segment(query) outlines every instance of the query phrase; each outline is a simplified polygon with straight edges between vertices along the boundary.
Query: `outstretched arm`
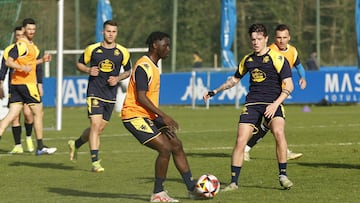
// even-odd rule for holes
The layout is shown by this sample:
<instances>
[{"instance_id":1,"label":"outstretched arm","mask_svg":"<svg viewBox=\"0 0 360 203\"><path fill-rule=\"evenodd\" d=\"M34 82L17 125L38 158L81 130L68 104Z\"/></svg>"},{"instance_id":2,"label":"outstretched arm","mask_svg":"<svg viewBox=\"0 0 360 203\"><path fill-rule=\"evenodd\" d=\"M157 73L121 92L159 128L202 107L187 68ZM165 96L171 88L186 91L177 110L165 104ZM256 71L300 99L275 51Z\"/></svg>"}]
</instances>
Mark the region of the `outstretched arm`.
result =
<instances>
[{"instance_id":1,"label":"outstretched arm","mask_svg":"<svg viewBox=\"0 0 360 203\"><path fill-rule=\"evenodd\" d=\"M239 83L240 79L241 78L237 78L233 76L231 77L221 85L217 88L212 91L208 91L203 97L204 101L206 102L208 99L216 94L221 91L232 88L233 87L237 84Z\"/></svg>"}]
</instances>

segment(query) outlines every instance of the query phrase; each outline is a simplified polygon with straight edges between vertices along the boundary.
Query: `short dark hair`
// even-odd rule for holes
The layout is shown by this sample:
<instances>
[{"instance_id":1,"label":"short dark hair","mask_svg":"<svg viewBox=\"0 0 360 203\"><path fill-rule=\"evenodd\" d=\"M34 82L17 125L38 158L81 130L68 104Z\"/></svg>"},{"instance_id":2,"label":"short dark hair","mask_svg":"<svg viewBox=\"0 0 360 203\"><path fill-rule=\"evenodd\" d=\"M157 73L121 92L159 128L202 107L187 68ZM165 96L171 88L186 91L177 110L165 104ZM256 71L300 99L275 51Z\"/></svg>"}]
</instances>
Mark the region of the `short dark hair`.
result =
<instances>
[{"instance_id":1,"label":"short dark hair","mask_svg":"<svg viewBox=\"0 0 360 203\"><path fill-rule=\"evenodd\" d=\"M279 24L275 29L275 33L277 31L281 31L288 30L290 33L290 29L287 25L283 24Z\"/></svg>"},{"instance_id":2,"label":"short dark hair","mask_svg":"<svg viewBox=\"0 0 360 203\"><path fill-rule=\"evenodd\" d=\"M170 40L170 36L166 33L159 31L154 31L156 32L152 32L148 37L145 43L146 44L147 44L150 49L152 45L155 41L159 40L162 40L164 38L169 38Z\"/></svg>"},{"instance_id":3,"label":"short dark hair","mask_svg":"<svg viewBox=\"0 0 360 203\"><path fill-rule=\"evenodd\" d=\"M116 21L112 20L108 20L104 22L103 27L104 29L106 25L117 26L118 26Z\"/></svg>"},{"instance_id":4,"label":"short dark hair","mask_svg":"<svg viewBox=\"0 0 360 203\"><path fill-rule=\"evenodd\" d=\"M262 32L265 37L268 36L267 30L265 26L263 24L259 24L260 23L256 24L252 24L249 28L248 33L250 37L253 32L258 32L256 33Z\"/></svg>"},{"instance_id":5,"label":"short dark hair","mask_svg":"<svg viewBox=\"0 0 360 203\"><path fill-rule=\"evenodd\" d=\"M22 27L24 27L29 24L31 24L35 25L36 24L34 19L30 18L25 18L22 23Z\"/></svg>"},{"instance_id":6,"label":"short dark hair","mask_svg":"<svg viewBox=\"0 0 360 203\"><path fill-rule=\"evenodd\" d=\"M13 31L16 32L17 31L21 31L22 29L22 27L20 26L16 26Z\"/></svg>"}]
</instances>

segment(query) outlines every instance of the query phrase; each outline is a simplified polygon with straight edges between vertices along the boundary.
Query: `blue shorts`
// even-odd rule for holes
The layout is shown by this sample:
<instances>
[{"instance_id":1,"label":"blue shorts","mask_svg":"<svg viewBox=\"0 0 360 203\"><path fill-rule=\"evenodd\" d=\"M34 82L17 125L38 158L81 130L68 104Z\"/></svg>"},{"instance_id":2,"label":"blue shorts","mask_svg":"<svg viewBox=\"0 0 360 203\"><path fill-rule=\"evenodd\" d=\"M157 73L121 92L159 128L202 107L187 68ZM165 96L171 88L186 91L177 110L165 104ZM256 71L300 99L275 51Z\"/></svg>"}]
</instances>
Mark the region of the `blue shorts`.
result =
<instances>
[{"instance_id":1,"label":"blue shorts","mask_svg":"<svg viewBox=\"0 0 360 203\"><path fill-rule=\"evenodd\" d=\"M153 120L148 119L150 118L135 117L130 119L123 120L123 123L125 127L141 144L145 144L149 142L161 134L160 130L166 126L162 119L159 117Z\"/></svg>"},{"instance_id":2,"label":"blue shorts","mask_svg":"<svg viewBox=\"0 0 360 203\"><path fill-rule=\"evenodd\" d=\"M9 94L10 92L9 99L9 104L14 103L22 103L29 104L36 103L40 103L42 102L40 94L36 83L33 84L13 85L10 86Z\"/></svg>"},{"instance_id":3,"label":"blue shorts","mask_svg":"<svg viewBox=\"0 0 360 203\"><path fill-rule=\"evenodd\" d=\"M264 115L266 108L269 104L263 103L248 103L250 104L245 104L242 110L240 117L239 123L246 123L254 126L256 132L258 130L256 126L260 126L260 125L262 121L262 117L268 123L270 123L271 119L272 118L268 118L264 117ZM274 117L281 117L285 118L285 110L283 106L284 105L280 105L276 111Z\"/></svg>"},{"instance_id":4,"label":"blue shorts","mask_svg":"<svg viewBox=\"0 0 360 203\"><path fill-rule=\"evenodd\" d=\"M101 115L103 116L103 120L108 121L110 120L114 107L115 103L108 102L100 99L96 97L87 97L88 115L90 117L94 115Z\"/></svg>"}]
</instances>

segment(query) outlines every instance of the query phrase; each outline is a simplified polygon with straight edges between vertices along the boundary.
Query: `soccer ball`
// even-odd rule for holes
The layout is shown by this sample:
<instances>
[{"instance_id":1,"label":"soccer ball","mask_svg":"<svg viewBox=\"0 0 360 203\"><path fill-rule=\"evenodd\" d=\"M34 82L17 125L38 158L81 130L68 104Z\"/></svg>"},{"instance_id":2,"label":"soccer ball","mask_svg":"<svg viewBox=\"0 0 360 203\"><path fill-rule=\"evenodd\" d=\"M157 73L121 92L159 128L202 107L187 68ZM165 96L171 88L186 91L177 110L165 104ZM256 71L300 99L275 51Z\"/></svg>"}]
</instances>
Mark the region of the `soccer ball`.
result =
<instances>
[{"instance_id":1,"label":"soccer ball","mask_svg":"<svg viewBox=\"0 0 360 203\"><path fill-rule=\"evenodd\" d=\"M205 174L201 176L200 177L196 184L196 190L199 194L201 196L209 199L215 197L215 195L219 192L220 188L220 183L217 178L216 176L209 174Z\"/></svg>"}]
</instances>

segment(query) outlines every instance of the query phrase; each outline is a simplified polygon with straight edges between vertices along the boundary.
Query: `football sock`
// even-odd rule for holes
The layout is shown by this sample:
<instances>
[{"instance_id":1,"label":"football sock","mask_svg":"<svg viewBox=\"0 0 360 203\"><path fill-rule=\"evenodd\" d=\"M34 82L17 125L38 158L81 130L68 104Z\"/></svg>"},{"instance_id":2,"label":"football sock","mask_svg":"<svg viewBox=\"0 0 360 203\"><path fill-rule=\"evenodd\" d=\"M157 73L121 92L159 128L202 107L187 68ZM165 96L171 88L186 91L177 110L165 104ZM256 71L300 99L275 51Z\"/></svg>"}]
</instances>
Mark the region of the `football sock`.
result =
<instances>
[{"instance_id":1,"label":"football sock","mask_svg":"<svg viewBox=\"0 0 360 203\"><path fill-rule=\"evenodd\" d=\"M37 149L40 150L44 147L42 139L37 139Z\"/></svg>"},{"instance_id":2,"label":"football sock","mask_svg":"<svg viewBox=\"0 0 360 203\"><path fill-rule=\"evenodd\" d=\"M13 136L15 144L16 145L22 144L21 143L21 130L22 132L21 126L13 126L12 129Z\"/></svg>"},{"instance_id":3,"label":"football sock","mask_svg":"<svg viewBox=\"0 0 360 203\"><path fill-rule=\"evenodd\" d=\"M279 175L285 175L286 176L287 175L286 171L287 165L286 161L285 163L278 163L279 171Z\"/></svg>"},{"instance_id":4,"label":"football sock","mask_svg":"<svg viewBox=\"0 0 360 203\"><path fill-rule=\"evenodd\" d=\"M193 190L195 187L195 183L193 179L191 171L187 171L189 172L182 173L181 175L185 183L188 190L189 191L193 191Z\"/></svg>"},{"instance_id":5,"label":"football sock","mask_svg":"<svg viewBox=\"0 0 360 203\"><path fill-rule=\"evenodd\" d=\"M100 150L90 150L91 158L92 162L98 161L98 151Z\"/></svg>"},{"instance_id":6,"label":"football sock","mask_svg":"<svg viewBox=\"0 0 360 203\"><path fill-rule=\"evenodd\" d=\"M33 125L33 123L29 123L28 125L28 123L24 123L26 132L26 136L31 137L32 133Z\"/></svg>"},{"instance_id":7,"label":"football sock","mask_svg":"<svg viewBox=\"0 0 360 203\"><path fill-rule=\"evenodd\" d=\"M84 143L87 143L83 141L81 137L79 137L75 142L75 146L76 148L80 148Z\"/></svg>"},{"instance_id":8,"label":"football sock","mask_svg":"<svg viewBox=\"0 0 360 203\"><path fill-rule=\"evenodd\" d=\"M240 174L241 168L242 167L234 166L232 164L231 169L231 183L236 183L237 186L238 184L238 179Z\"/></svg>"},{"instance_id":9,"label":"football sock","mask_svg":"<svg viewBox=\"0 0 360 203\"><path fill-rule=\"evenodd\" d=\"M165 178L157 178L156 176L154 186L154 190L153 192L154 194L164 191L163 184L163 183L165 180Z\"/></svg>"},{"instance_id":10,"label":"football sock","mask_svg":"<svg viewBox=\"0 0 360 203\"><path fill-rule=\"evenodd\" d=\"M249 146L251 148L257 144L266 134L269 130L266 126L265 127L263 123L262 123L258 129L259 131L251 137L252 138L248 141L247 146Z\"/></svg>"}]
</instances>

